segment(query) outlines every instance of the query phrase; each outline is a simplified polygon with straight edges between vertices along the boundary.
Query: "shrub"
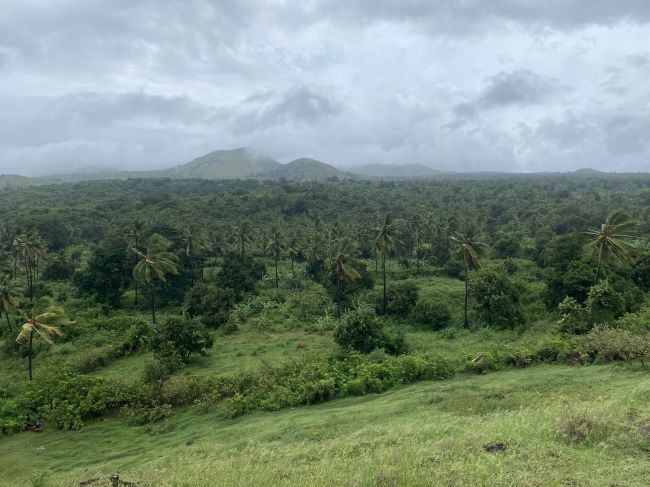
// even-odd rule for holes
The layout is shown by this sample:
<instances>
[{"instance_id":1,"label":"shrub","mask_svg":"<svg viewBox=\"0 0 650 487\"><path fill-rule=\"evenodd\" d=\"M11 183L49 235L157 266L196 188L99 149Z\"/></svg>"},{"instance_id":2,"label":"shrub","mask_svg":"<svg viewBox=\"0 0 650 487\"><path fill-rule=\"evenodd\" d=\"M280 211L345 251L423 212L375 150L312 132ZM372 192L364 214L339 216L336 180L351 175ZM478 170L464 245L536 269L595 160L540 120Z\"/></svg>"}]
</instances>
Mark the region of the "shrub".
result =
<instances>
[{"instance_id":1,"label":"shrub","mask_svg":"<svg viewBox=\"0 0 650 487\"><path fill-rule=\"evenodd\" d=\"M254 292L265 271L265 267L247 255L242 259L238 254L230 253L223 257L223 261L221 270L217 277L217 285L221 288L228 288L232 289L236 297L240 299L247 293Z\"/></svg>"},{"instance_id":2,"label":"shrub","mask_svg":"<svg viewBox=\"0 0 650 487\"><path fill-rule=\"evenodd\" d=\"M198 283L191 288L186 295L184 305L185 313L192 318L199 317L206 326L216 327L227 322L229 317L230 311L235 303L235 294L233 290L229 288L219 288L202 283Z\"/></svg>"},{"instance_id":3,"label":"shrub","mask_svg":"<svg viewBox=\"0 0 650 487\"><path fill-rule=\"evenodd\" d=\"M73 370L82 373L88 373L107 365L115 358L116 354L115 346L107 345L102 347L95 347L83 350L75 356L71 363Z\"/></svg>"},{"instance_id":4,"label":"shrub","mask_svg":"<svg viewBox=\"0 0 650 487\"><path fill-rule=\"evenodd\" d=\"M637 333L645 333L650 332L650 308L645 307L634 313L628 313L613 322L610 326L620 329L628 330Z\"/></svg>"},{"instance_id":5,"label":"shrub","mask_svg":"<svg viewBox=\"0 0 650 487\"><path fill-rule=\"evenodd\" d=\"M614 289L608 280L604 280L591 287L586 302L586 306L592 323L602 323L609 322L623 315L625 311L625 301L622 295Z\"/></svg>"},{"instance_id":6,"label":"shrub","mask_svg":"<svg viewBox=\"0 0 650 487\"><path fill-rule=\"evenodd\" d=\"M485 352L475 356L468 356L465 361L464 367L465 371L472 372L479 374L484 374L490 371L498 370L500 367L499 361L493 354Z\"/></svg>"},{"instance_id":7,"label":"shrub","mask_svg":"<svg viewBox=\"0 0 650 487\"><path fill-rule=\"evenodd\" d=\"M476 278L470 282L471 292L473 299L473 308L480 320L489 325L499 328L513 328L522 324L524 319L520 300L523 293L522 288L511 281L504 273L491 270L485 270L477 274Z\"/></svg>"},{"instance_id":8,"label":"shrub","mask_svg":"<svg viewBox=\"0 0 650 487\"><path fill-rule=\"evenodd\" d=\"M650 356L650 334L644 334L638 335L626 330L620 330L603 327L598 327L588 334L578 337L574 340L576 351L582 356L587 357L591 362L600 357L607 362L622 360L638 360L645 362Z\"/></svg>"},{"instance_id":9,"label":"shrub","mask_svg":"<svg viewBox=\"0 0 650 487\"><path fill-rule=\"evenodd\" d=\"M421 299L419 299L416 304L411 314L411 316L416 325L424 329L431 330L439 330L448 327L452 321L452 316L449 308L445 305Z\"/></svg>"},{"instance_id":10,"label":"shrub","mask_svg":"<svg viewBox=\"0 0 650 487\"><path fill-rule=\"evenodd\" d=\"M567 410L562 413L557 423L556 434L556 439L572 444L576 444L593 443L601 441L607 437L611 429L611 424L602 418L600 414L592 410L577 411Z\"/></svg>"},{"instance_id":11,"label":"shrub","mask_svg":"<svg viewBox=\"0 0 650 487\"><path fill-rule=\"evenodd\" d=\"M560 314L560 318L557 323L560 332L570 334L583 334L589 332L593 326L589 317L588 311L584 306L579 304L573 297L567 297L558 305L558 310Z\"/></svg>"},{"instance_id":12,"label":"shrub","mask_svg":"<svg viewBox=\"0 0 650 487\"><path fill-rule=\"evenodd\" d=\"M595 324L600 323L610 323L624 314L625 310L625 301L622 295L615 290L609 282L605 280L591 287L584 305L579 304L575 299L568 297L559 305L559 311L561 316L558 322L558 326L561 332L576 334L582 334L587 333L593 329Z\"/></svg>"},{"instance_id":13,"label":"shrub","mask_svg":"<svg viewBox=\"0 0 650 487\"><path fill-rule=\"evenodd\" d=\"M172 368L176 368L187 362L192 353L203 354L213 346L213 339L203 324L195 319L188 319L178 316L169 315L163 318L157 328L152 340L151 347L155 357L162 362Z\"/></svg>"},{"instance_id":14,"label":"shrub","mask_svg":"<svg viewBox=\"0 0 650 487\"><path fill-rule=\"evenodd\" d=\"M406 316L412 311L416 304L418 297L418 288L413 282L407 281L402 282L387 283L387 292L386 313L399 316ZM381 312L383 303L383 292L380 292L377 297L376 304L376 308L377 312Z\"/></svg>"},{"instance_id":15,"label":"shrub","mask_svg":"<svg viewBox=\"0 0 650 487\"><path fill-rule=\"evenodd\" d=\"M333 333L335 342L345 349L352 349L364 353L368 353L373 350L382 348L391 353L400 353L404 347L404 339L398 334L390 335L384 331L382 324L377 318L372 310L365 308L358 308L346 313L335 327Z\"/></svg>"}]
</instances>

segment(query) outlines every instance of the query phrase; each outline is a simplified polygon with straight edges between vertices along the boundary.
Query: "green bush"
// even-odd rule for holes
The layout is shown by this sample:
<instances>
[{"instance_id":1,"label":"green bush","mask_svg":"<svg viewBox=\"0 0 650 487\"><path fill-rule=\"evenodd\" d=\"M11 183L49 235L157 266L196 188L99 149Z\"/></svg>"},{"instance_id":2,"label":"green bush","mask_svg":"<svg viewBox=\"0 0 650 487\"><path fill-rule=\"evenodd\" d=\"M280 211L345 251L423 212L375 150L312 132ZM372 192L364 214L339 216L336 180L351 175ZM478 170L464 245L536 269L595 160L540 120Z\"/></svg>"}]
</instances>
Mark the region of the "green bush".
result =
<instances>
[{"instance_id":1,"label":"green bush","mask_svg":"<svg viewBox=\"0 0 650 487\"><path fill-rule=\"evenodd\" d=\"M107 345L100 347L95 347L83 350L74 356L71 365L74 370L80 373L88 373L107 365L116 357L116 348L112 345Z\"/></svg>"},{"instance_id":2,"label":"green bush","mask_svg":"<svg viewBox=\"0 0 650 487\"><path fill-rule=\"evenodd\" d=\"M211 327L216 327L227 322L232 308L235 303L235 294L233 290L229 288L219 288L202 283L196 283L188 292L185 297L184 308L186 314L191 318L199 317L204 324Z\"/></svg>"},{"instance_id":3,"label":"green bush","mask_svg":"<svg viewBox=\"0 0 650 487\"><path fill-rule=\"evenodd\" d=\"M445 305L423 299L419 299L416 304L411 314L412 319L417 327L428 330L439 330L448 327L452 321L452 316L449 308Z\"/></svg>"},{"instance_id":4,"label":"green bush","mask_svg":"<svg viewBox=\"0 0 650 487\"><path fill-rule=\"evenodd\" d=\"M584 334L592 330L596 324L612 323L624 314L626 307L624 298L608 281L604 280L590 288L585 304L581 305L574 298L566 297L559 306L560 318L557 323L561 333Z\"/></svg>"},{"instance_id":5,"label":"green bush","mask_svg":"<svg viewBox=\"0 0 650 487\"><path fill-rule=\"evenodd\" d=\"M524 319L521 303L523 289L508 278L504 273L493 270L482 270L470 283L472 299L472 306L478 318L487 325L499 328L514 328L522 324Z\"/></svg>"},{"instance_id":6,"label":"green bush","mask_svg":"<svg viewBox=\"0 0 650 487\"><path fill-rule=\"evenodd\" d=\"M402 282L387 283L387 288L386 313L399 316L407 316L414 308L418 298L418 287L413 282L407 281ZM375 307L378 313L382 312L383 300L383 291L377 294Z\"/></svg>"},{"instance_id":7,"label":"green bush","mask_svg":"<svg viewBox=\"0 0 650 487\"><path fill-rule=\"evenodd\" d=\"M334 329L333 335L336 343L345 349L355 350L364 353L368 353L376 349L383 349L390 353L396 354L404 352L405 344L403 334L395 333L387 333L384 329L383 325L372 310L367 308L358 308L344 314L344 315Z\"/></svg>"},{"instance_id":8,"label":"green bush","mask_svg":"<svg viewBox=\"0 0 650 487\"><path fill-rule=\"evenodd\" d=\"M172 369L179 367L188 362L191 353L204 354L213 346L213 338L202 323L196 319L188 319L178 316L169 315L164 317L157 326L151 342L151 347L155 357Z\"/></svg>"}]
</instances>

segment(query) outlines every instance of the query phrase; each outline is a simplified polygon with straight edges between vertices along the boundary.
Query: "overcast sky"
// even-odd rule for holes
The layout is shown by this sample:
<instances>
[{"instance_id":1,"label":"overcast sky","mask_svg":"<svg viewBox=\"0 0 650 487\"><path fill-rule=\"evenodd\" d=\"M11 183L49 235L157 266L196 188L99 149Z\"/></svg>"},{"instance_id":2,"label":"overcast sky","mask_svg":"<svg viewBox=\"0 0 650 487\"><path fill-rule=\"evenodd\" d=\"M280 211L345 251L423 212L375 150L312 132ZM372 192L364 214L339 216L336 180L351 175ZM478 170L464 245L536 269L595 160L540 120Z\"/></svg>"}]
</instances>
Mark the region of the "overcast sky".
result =
<instances>
[{"instance_id":1,"label":"overcast sky","mask_svg":"<svg viewBox=\"0 0 650 487\"><path fill-rule=\"evenodd\" d=\"M613 171L650 170L650 0L334 0L292 1L258 0L3 0L0 12L0 172L35 174L57 173L87 166L145 169L167 167L182 163L211 150L251 146L283 162L307 155L342 167L368 163L423 163L441 169L468 170L551 171L589 167Z\"/></svg>"}]
</instances>

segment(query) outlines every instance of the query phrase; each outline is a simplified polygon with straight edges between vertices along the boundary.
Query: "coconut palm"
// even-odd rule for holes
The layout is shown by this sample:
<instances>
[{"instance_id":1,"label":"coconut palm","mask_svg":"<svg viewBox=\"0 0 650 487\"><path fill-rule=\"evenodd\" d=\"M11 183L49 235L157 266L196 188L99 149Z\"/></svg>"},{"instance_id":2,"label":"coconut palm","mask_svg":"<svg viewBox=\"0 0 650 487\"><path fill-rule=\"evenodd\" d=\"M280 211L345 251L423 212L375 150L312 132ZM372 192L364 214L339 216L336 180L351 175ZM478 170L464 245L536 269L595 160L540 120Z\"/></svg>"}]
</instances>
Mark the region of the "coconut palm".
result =
<instances>
[{"instance_id":1,"label":"coconut palm","mask_svg":"<svg viewBox=\"0 0 650 487\"><path fill-rule=\"evenodd\" d=\"M586 245L591 251L591 259L597 263L597 267L594 280L597 284L600 274L602 265L608 263L612 257L615 257L624 264L630 264L634 251L632 241L637 238L634 234L637 227L638 223L625 213L619 210L609 214L605 221L599 229L591 229L586 232L590 236L590 240Z\"/></svg>"},{"instance_id":2,"label":"coconut palm","mask_svg":"<svg viewBox=\"0 0 650 487\"><path fill-rule=\"evenodd\" d=\"M169 251L171 244L168 240L158 234L154 234L148 239L146 251L142 251L134 247L130 249L138 258L138 262L133 269L133 276L136 281L149 288L153 324L156 324L155 303L155 279L165 282L167 274L178 275L177 263L178 258L174 253Z\"/></svg>"},{"instance_id":3,"label":"coconut palm","mask_svg":"<svg viewBox=\"0 0 650 487\"><path fill-rule=\"evenodd\" d=\"M131 251L132 248L140 248L143 238L144 226L144 222L140 220L136 220L122 228L124 239L127 245L127 254L137 258ZM136 280L134 283L134 305L138 307L138 297L139 287Z\"/></svg>"},{"instance_id":4,"label":"coconut palm","mask_svg":"<svg viewBox=\"0 0 650 487\"><path fill-rule=\"evenodd\" d=\"M236 230L236 250L239 255L241 260L243 260L245 256L246 248L250 246L253 240L252 231L250 227L250 223L247 221L243 221Z\"/></svg>"},{"instance_id":5,"label":"coconut palm","mask_svg":"<svg viewBox=\"0 0 650 487\"><path fill-rule=\"evenodd\" d=\"M420 213L416 213L409 219L408 224L410 229L412 233L413 244L416 257L416 275L420 275L420 248L422 241L422 235L425 229L425 224L422 217Z\"/></svg>"},{"instance_id":6,"label":"coconut palm","mask_svg":"<svg viewBox=\"0 0 650 487\"><path fill-rule=\"evenodd\" d=\"M11 334L14 331L9 316L10 312L15 308L18 302L18 299L15 293L11 279L9 274L0 275L0 311L4 312L8 328Z\"/></svg>"},{"instance_id":7,"label":"coconut palm","mask_svg":"<svg viewBox=\"0 0 650 487\"><path fill-rule=\"evenodd\" d=\"M68 318L62 308L58 306L48 297L41 297L34 305L30 313L26 318L26 322L22 326L21 332L16 339L18 343L28 341L28 360L29 380L32 381L32 349L34 334L41 337L48 343L52 344L55 336L61 335L61 331L60 326L73 323Z\"/></svg>"},{"instance_id":8,"label":"coconut palm","mask_svg":"<svg viewBox=\"0 0 650 487\"><path fill-rule=\"evenodd\" d=\"M266 249L269 255L273 257L275 266L275 287L278 288L279 287L278 264L282 254L284 247L284 243L282 240L282 236L279 225L274 224L271 229L271 234L266 246Z\"/></svg>"},{"instance_id":9,"label":"coconut palm","mask_svg":"<svg viewBox=\"0 0 650 487\"><path fill-rule=\"evenodd\" d=\"M337 319L340 319L341 313L341 285L345 282L356 281L361 277L358 271L352 265L351 261L357 255L358 251L356 244L353 239L347 237L343 237L334 241L330 254L335 269L337 289L336 295L337 311Z\"/></svg>"},{"instance_id":10,"label":"coconut palm","mask_svg":"<svg viewBox=\"0 0 650 487\"><path fill-rule=\"evenodd\" d=\"M30 301L33 297L33 287L34 283L38 278L38 267L40 262L46 258L46 244L37 232L30 232L20 235L14 240L14 244L17 248L19 254L22 258L25 267L28 287L28 294Z\"/></svg>"},{"instance_id":11,"label":"coconut palm","mask_svg":"<svg viewBox=\"0 0 650 487\"><path fill-rule=\"evenodd\" d=\"M212 264L210 270L209 278L211 278L217 265L217 259L222 256L227 252L228 243L227 238L231 230L223 225L219 225L209 232L209 243L208 247L212 258Z\"/></svg>"},{"instance_id":12,"label":"coconut palm","mask_svg":"<svg viewBox=\"0 0 650 487\"><path fill-rule=\"evenodd\" d=\"M488 248L487 244L480 241L480 236L475 233L473 229L469 229L466 233L454 232L450 235L450 239L456 244L459 255L462 257L465 267L465 288L464 311L464 326L466 329L469 325L468 318L469 277L469 269L480 269L481 260L487 252Z\"/></svg>"},{"instance_id":13,"label":"coconut palm","mask_svg":"<svg viewBox=\"0 0 650 487\"><path fill-rule=\"evenodd\" d=\"M287 247L287 253L290 259L291 265L291 269L293 278L296 277L294 265L295 259L299 256L301 251L299 243L298 238L294 236L291 239Z\"/></svg>"},{"instance_id":14,"label":"coconut palm","mask_svg":"<svg viewBox=\"0 0 650 487\"><path fill-rule=\"evenodd\" d=\"M375 252L381 254L382 267L383 283L382 313L385 314L387 305L386 276L386 254L395 250L396 239L394 234L395 230L393 218L390 214L386 214L382 220L379 227L376 230L376 237L374 241L374 246Z\"/></svg>"},{"instance_id":15,"label":"coconut palm","mask_svg":"<svg viewBox=\"0 0 650 487\"><path fill-rule=\"evenodd\" d=\"M182 241L184 247L184 251L189 260L190 276L192 285L194 285L195 278L194 265L194 259L206 253L208 249L208 245L204 237L197 229L195 225L189 225L186 230Z\"/></svg>"}]
</instances>

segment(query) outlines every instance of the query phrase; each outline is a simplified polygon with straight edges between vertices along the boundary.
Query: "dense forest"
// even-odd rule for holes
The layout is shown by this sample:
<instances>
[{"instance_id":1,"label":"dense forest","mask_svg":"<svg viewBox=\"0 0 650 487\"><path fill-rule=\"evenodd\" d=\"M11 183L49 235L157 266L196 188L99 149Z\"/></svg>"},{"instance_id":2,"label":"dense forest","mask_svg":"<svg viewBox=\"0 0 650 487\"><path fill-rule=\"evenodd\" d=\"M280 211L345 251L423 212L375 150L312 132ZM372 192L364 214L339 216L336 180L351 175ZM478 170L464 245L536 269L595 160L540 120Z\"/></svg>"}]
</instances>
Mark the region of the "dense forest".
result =
<instances>
[{"instance_id":1,"label":"dense forest","mask_svg":"<svg viewBox=\"0 0 650 487\"><path fill-rule=\"evenodd\" d=\"M171 434L189 406L196 416L213 414L223 422L258 411L273 411L392 390L404 384L552 364L578 367L598 363L644 364L650 356L650 174L471 175L416 181L369 181L332 178L322 182L138 179L97 181L27 187L0 193L0 436L19 437L26 430L80 430L104 418L141 429L155 437ZM557 439L571 445L589 441L597 427L578 420L558 425Z\"/></svg>"}]
</instances>

